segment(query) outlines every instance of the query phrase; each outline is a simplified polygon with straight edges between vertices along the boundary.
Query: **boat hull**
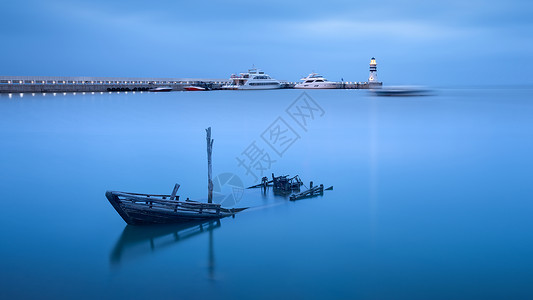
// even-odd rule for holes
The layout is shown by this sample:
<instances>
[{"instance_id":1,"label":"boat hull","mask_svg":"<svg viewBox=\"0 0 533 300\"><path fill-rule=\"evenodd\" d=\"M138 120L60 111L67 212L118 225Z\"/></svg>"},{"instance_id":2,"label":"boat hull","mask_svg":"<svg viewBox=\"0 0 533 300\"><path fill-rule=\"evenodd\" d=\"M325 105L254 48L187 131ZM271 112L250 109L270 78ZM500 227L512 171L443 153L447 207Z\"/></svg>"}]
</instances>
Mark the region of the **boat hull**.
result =
<instances>
[{"instance_id":1,"label":"boat hull","mask_svg":"<svg viewBox=\"0 0 533 300\"><path fill-rule=\"evenodd\" d=\"M264 90L281 89L281 84L276 84L278 85L267 85L259 86L261 85L255 86L246 85L234 86L231 85L227 86L223 86L222 89L227 90Z\"/></svg>"},{"instance_id":2,"label":"boat hull","mask_svg":"<svg viewBox=\"0 0 533 300\"><path fill-rule=\"evenodd\" d=\"M174 89L170 87L159 87L155 88L149 89L150 92L170 92Z\"/></svg>"},{"instance_id":3,"label":"boat hull","mask_svg":"<svg viewBox=\"0 0 533 300\"><path fill-rule=\"evenodd\" d=\"M235 213L227 210L215 212L216 211L206 209L205 211L194 209L185 210L181 209L174 210L163 207L159 207L155 204L151 203L149 205L149 200L159 200L154 198L146 198L146 203L133 202L123 198L127 193L108 191L106 193L106 197L110 203L126 223L131 225L154 224L172 224L223 218L234 214ZM134 199L138 200L143 196L132 196Z\"/></svg>"},{"instance_id":4,"label":"boat hull","mask_svg":"<svg viewBox=\"0 0 533 300\"><path fill-rule=\"evenodd\" d=\"M183 88L187 91L206 91L206 88L193 86L190 86Z\"/></svg>"},{"instance_id":5,"label":"boat hull","mask_svg":"<svg viewBox=\"0 0 533 300\"><path fill-rule=\"evenodd\" d=\"M333 82L326 82L324 83L300 83L295 85L294 88L299 89L336 89L340 88L340 84Z\"/></svg>"}]
</instances>

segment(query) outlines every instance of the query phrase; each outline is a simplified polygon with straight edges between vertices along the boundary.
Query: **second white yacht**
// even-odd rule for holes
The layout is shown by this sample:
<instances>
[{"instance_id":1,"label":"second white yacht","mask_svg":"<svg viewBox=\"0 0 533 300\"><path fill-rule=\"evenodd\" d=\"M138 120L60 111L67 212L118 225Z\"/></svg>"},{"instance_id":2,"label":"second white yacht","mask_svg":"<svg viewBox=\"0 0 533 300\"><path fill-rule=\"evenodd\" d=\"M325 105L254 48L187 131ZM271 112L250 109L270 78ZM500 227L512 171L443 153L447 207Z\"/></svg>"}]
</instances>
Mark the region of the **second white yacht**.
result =
<instances>
[{"instance_id":1,"label":"second white yacht","mask_svg":"<svg viewBox=\"0 0 533 300\"><path fill-rule=\"evenodd\" d=\"M222 86L222 89L249 90L277 89L281 88L281 82L277 80L272 78L261 70L254 68L249 69L247 73L241 73L238 75L232 74L230 80L230 84Z\"/></svg>"},{"instance_id":2,"label":"second white yacht","mask_svg":"<svg viewBox=\"0 0 533 300\"><path fill-rule=\"evenodd\" d=\"M320 75L316 73L311 73L305 78L300 79L304 82L299 83L294 86L294 88L307 89L333 89L340 88L342 84L335 82L333 82L329 81L321 75Z\"/></svg>"}]
</instances>

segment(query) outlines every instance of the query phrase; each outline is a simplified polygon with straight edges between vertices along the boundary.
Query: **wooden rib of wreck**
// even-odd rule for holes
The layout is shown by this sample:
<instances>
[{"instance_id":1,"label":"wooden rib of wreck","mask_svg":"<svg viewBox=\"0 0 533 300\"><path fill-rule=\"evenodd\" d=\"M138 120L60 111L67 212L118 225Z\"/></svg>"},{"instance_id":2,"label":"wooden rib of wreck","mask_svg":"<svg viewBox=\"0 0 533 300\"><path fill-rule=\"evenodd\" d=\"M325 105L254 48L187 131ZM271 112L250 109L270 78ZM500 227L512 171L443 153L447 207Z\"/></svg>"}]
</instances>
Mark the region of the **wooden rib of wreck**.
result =
<instances>
[{"instance_id":1,"label":"wooden rib of wreck","mask_svg":"<svg viewBox=\"0 0 533 300\"><path fill-rule=\"evenodd\" d=\"M211 138L211 128L206 129L207 135L208 175L208 203L202 203L190 200L180 201L177 192L180 186L177 183L170 195L144 194L124 192L110 191L106 191L106 197L115 209L127 224L137 225L142 224L151 224L180 223L213 219L218 219L233 215L237 212L244 210L244 208L227 209L216 203L212 203L213 185L211 176L211 156L213 141Z\"/></svg>"},{"instance_id":2,"label":"wooden rib of wreck","mask_svg":"<svg viewBox=\"0 0 533 300\"><path fill-rule=\"evenodd\" d=\"M323 183L318 186L313 186L313 182L311 180L310 184L310 188L308 190L298 193L293 194L288 198L292 201L308 198L314 197L316 196L323 195L324 189ZM332 190L333 188L332 186L326 189L327 190Z\"/></svg>"}]
</instances>

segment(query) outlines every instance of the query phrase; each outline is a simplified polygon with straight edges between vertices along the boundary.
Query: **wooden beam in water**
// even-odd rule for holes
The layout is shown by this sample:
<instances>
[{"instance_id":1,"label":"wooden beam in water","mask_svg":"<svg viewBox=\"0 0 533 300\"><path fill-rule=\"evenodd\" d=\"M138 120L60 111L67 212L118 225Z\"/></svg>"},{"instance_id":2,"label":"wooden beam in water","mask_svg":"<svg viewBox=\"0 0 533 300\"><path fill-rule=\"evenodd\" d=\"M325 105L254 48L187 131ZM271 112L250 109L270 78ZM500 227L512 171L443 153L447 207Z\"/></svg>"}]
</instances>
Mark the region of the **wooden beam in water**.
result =
<instances>
[{"instance_id":1,"label":"wooden beam in water","mask_svg":"<svg viewBox=\"0 0 533 300\"><path fill-rule=\"evenodd\" d=\"M323 194L324 188L323 183L319 186L314 186L313 188L313 184L311 181L310 186L311 187L307 190L300 193L294 194L290 196L290 200L292 201L316 196L321 195Z\"/></svg>"},{"instance_id":2,"label":"wooden beam in water","mask_svg":"<svg viewBox=\"0 0 533 300\"><path fill-rule=\"evenodd\" d=\"M206 138L207 142L207 147L208 167L208 203L212 203L213 192L212 171L212 155L213 139L211 139L211 127L205 130L207 134Z\"/></svg>"}]
</instances>

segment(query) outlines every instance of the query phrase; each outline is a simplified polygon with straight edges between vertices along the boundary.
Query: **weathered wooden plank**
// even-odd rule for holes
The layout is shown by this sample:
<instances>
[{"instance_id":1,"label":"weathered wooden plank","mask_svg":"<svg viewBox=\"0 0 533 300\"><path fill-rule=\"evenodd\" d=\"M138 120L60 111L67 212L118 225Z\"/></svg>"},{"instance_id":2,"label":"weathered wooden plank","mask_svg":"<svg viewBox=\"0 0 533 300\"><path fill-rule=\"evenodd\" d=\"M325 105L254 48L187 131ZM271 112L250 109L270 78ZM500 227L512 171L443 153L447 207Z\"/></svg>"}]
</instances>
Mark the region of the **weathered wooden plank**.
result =
<instances>
[{"instance_id":1,"label":"weathered wooden plank","mask_svg":"<svg viewBox=\"0 0 533 300\"><path fill-rule=\"evenodd\" d=\"M122 197L125 199L120 199L121 201L144 202L162 203L173 204L178 204L183 205L183 204L196 206L197 207L201 206L206 207L211 207L215 208L221 206L221 204L215 203L208 203L194 202L192 201L186 202L174 200L170 200L150 197L151 198L140 196L132 195L125 193L118 192L114 192L114 194L120 197Z\"/></svg>"},{"instance_id":2,"label":"weathered wooden plank","mask_svg":"<svg viewBox=\"0 0 533 300\"><path fill-rule=\"evenodd\" d=\"M208 203L212 203L213 192L212 171L212 149L214 140L211 139L211 127L205 130L207 134L206 138L207 142L207 147L208 167Z\"/></svg>"},{"instance_id":3,"label":"weathered wooden plank","mask_svg":"<svg viewBox=\"0 0 533 300\"><path fill-rule=\"evenodd\" d=\"M183 208L179 208L175 211L173 207L169 207L159 206L160 205L150 207L147 205L140 204L136 204L124 202L120 204L126 209L142 211L152 211L157 214L162 212L176 214L188 213L197 214L201 214L199 211L198 209ZM218 214L216 209L203 209L202 214Z\"/></svg>"},{"instance_id":4,"label":"weathered wooden plank","mask_svg":"<svg viewBox=\"0 0 533 300\"><path fill-rule=\"evenodd\" d=\"M141 196L159 197L168 197L169 199L170 195L168 194L154 194L136 193L128 192L114 191L114 193L119 193L132 195Z\"/></svg>"},{"instance_id":5,"label":"weathered wooden plank","mask_svg":"<svg viewBox=\"0 0 533 300\"><path fill-rule=\"evenodd\" d=\"M311 180L310 184L310 188L307 190L290 196L290 200L292 201L315 196L322 195L324 190L323 183L322 185L313 187L313 183Z\"/></svg>"},{"instance_id":6,"label":"weathered wooden plank","mask_svg":"<svg viewBox=\"0 0 533 300\"><path fill-rule=\"evenodd\" d=\"M170 200L174 200L176 197L177 192L180 186L180 185L176 183L170 196Z\"/></svg>"},{"instance_id":7,"label":"weathered wooden plank","mask_svg":"<svg viewBox=\"0 0 533 300\"><path fill-rule=\"evenodd\" d=\"M246 189L258 188L268 186L272 186L273 182L273 180L269 180L265 181L263 179L263 182L259 184L252 186L251 186Z\"/></svg>"},{"instance_id":8,"label":"weathered wooden plank","mask_svg":"<svg viewBox=\"0 0 533 300\"><path fill-rule=\"evenodd\" d=\"M177 201L163 200L155 198L142 198L126 197L122 199L119 198L118 201L122 203L129 203L142 205L142 204L154 206L155 205L170 207L180 207L192 209L210 209L215 210L219 208L221 204L212 204L196 202L185 202Z\"/></svg>"},{"instance_id":9,"label":"weathered wooden plank","mask_svg":"<svg viewBox=\"0 0 533 300\"><path fill-rule=\"evenodd\" d=\"M173 204L171 203L164 203L136 202L126 201L128 200L124 201L119 202L124 205L128 205L138 207L160 208L174 210L181 210L198 211L202 210L207 211L215 211L220 207L206 206L200 206L184 205L180 203Z\"/></svg>"}]
</instances>

